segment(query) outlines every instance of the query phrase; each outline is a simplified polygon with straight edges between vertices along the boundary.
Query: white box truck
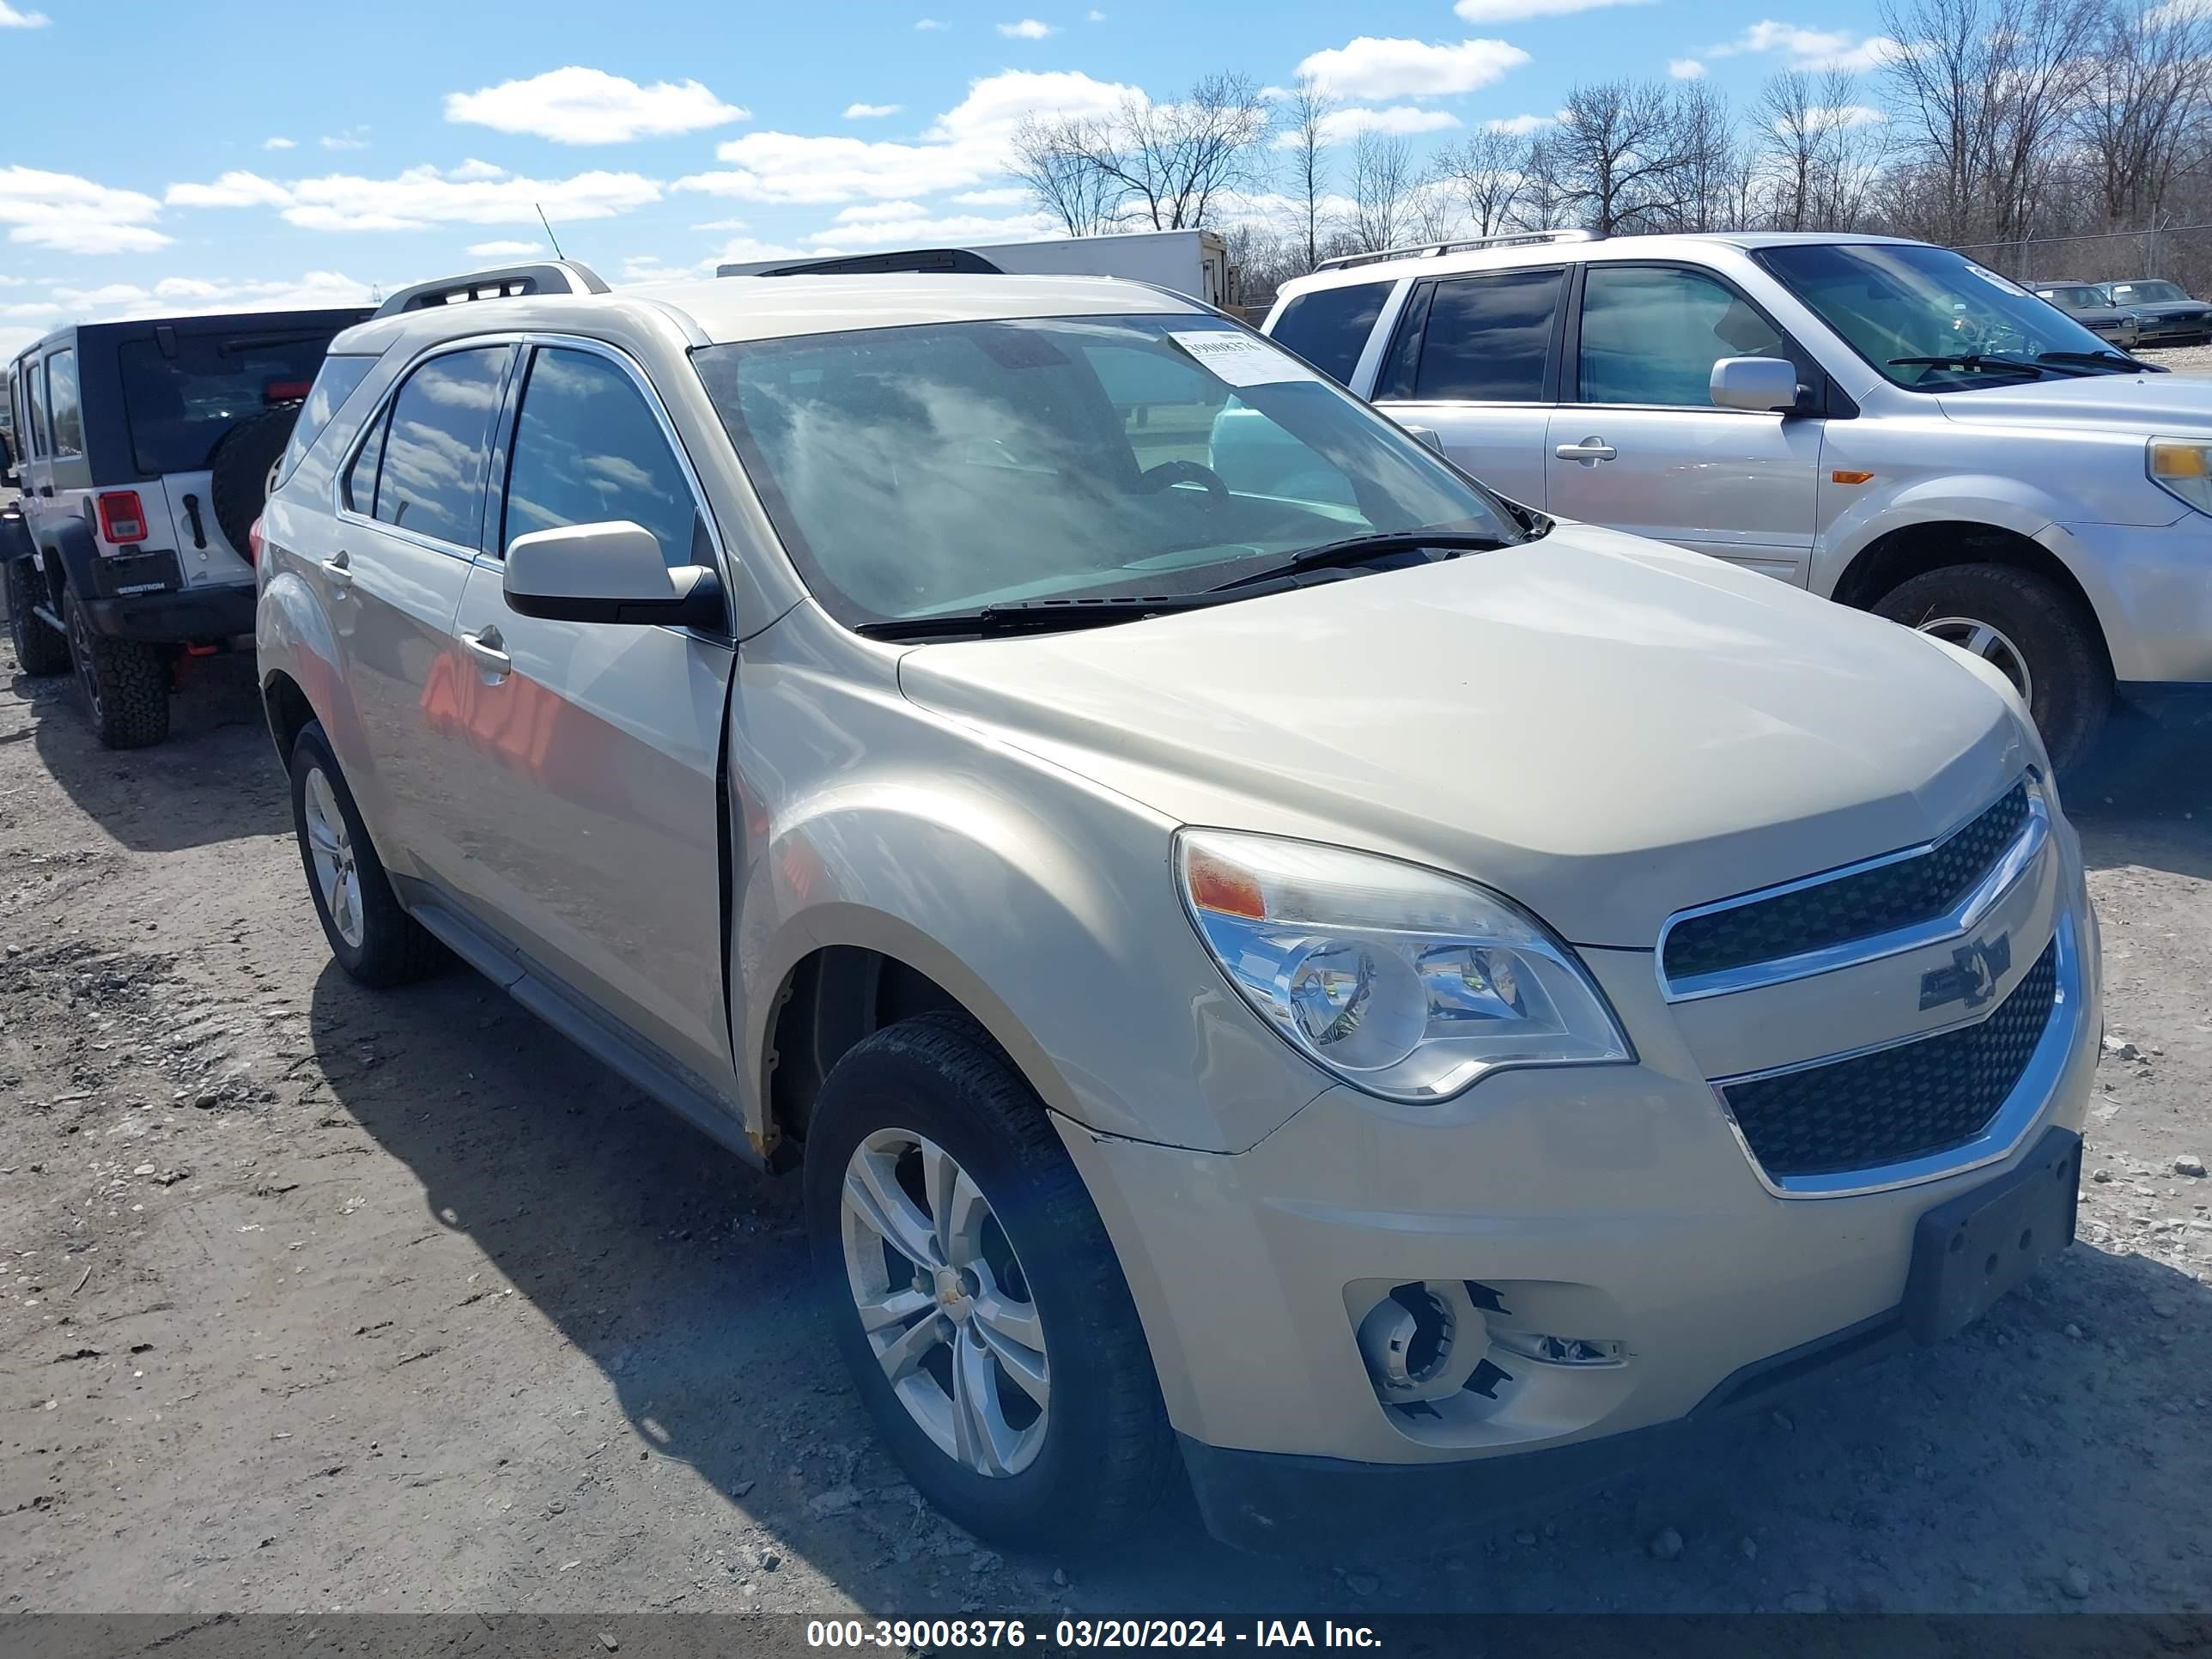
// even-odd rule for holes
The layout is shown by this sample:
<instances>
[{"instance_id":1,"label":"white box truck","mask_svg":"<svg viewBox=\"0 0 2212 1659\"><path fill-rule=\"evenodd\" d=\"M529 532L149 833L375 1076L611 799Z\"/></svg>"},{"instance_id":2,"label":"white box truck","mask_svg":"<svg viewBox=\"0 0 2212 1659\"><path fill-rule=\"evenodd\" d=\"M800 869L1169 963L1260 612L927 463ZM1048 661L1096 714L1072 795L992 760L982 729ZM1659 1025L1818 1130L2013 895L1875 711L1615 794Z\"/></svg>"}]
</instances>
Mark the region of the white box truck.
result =
<instances>
[{"instance_id":1,"label":"white box truck","mask_svg":"<svg viewBox=\"0 0 2212 1659\"><path fill-rule=\"evenodd\" d=\"M1057 237L1017 242L933 246L721 264L718 276L911 271L963 271L1010 274L1107 276L1150 283L1226 309L1242 301L1222 236L1206 228L1111 234L1082 238Z\"/></svg>"}]
</instances>

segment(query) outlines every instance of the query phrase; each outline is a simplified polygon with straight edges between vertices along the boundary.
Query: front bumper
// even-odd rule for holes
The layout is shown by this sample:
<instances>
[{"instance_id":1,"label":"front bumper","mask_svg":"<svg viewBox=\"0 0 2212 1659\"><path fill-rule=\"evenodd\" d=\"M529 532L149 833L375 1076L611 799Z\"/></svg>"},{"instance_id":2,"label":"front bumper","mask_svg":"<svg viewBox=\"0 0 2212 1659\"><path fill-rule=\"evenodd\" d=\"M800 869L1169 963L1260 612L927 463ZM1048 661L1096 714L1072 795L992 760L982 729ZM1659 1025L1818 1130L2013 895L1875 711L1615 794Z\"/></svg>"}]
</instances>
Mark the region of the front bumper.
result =
<instances>
[{"instance_id":1,"label":"front bumper","mask_svg":"<svg viewBox=\"0 0 2212 1659\"><path fill-rule=\"evenodd\" d=\"M1769 1397L1773 1387L1904 1346L1916 1229L1928 1212L2016 1176L2053 1129L2078 1131L2093 1081L2101 1026L2094 916L2078 897L2058 925L2073 930L2080 977L2052 1022L2057 1042L2011 1145L1952 1173L1841 1197L1784 1196L1761 1178L1655 987L1650 952L1584 952L1639 1046L1636 1065L1500 1073L1439 1108L1397 1107L1335 1087L1248 1152L1225 1157L1115 1139L1062 1123L1063 1134L1109 1228L1144 1322L1168 1408L1211 1526L1233 1543L1300 1548L1286 1516L1443 1513L1387 1494L1449 1493L1449 1513L1471 1519L1527 1493L1602 1476L1663 1447L1705 1414ZM1357 1345L1357 1321L1392 1284L1474 1280L1504 1311L1476 1320L1511 1376L1486 1404L1455 1395L1447 1413L1427 1419L1380 1402ZM1534 1333L1617 1347L1618 1363L1571 1365L1528 1360L1499 1341ZM2079 867L2069 852L2064 891L2079 895Z\"/></svg>"},{"instance_id":2,"label":"front bumper","mask_svg":"<svg viewBox=\"0 0 2212 1659\"><path fill-rule=\"evenodd\" d=\"M2096 614L2118 681L2124 683L2212 684L2212 518L2186 511L2172 524L2151 527L2065 522L2047 526L2036 538L2063 562L2081 585Z\"/></svg>"}]
</instances>

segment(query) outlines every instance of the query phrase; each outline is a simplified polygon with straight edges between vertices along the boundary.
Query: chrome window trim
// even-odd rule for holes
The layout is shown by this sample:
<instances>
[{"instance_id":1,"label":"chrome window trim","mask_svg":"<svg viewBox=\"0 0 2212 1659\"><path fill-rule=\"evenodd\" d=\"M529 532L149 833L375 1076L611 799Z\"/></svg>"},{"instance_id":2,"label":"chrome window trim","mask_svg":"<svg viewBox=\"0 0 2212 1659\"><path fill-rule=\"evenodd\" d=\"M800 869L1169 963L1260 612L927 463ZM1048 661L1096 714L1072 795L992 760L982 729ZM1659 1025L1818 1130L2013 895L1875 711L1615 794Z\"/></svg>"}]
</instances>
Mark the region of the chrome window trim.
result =
<instances>
[{"instance_id":1,"label":"chrome window trim","mask_svg":"<svg viewBox=\"0 0 2212 1659\"><path fill-rule=\"evenodd\" d=\"M1762 1186L1775 1198L1820 1199L1867 1195L1924 1183L1980 1169L2010 1156L2042 1117L2080 1035L2086 1012L2075 915L2070 909L2061 914L2054 935L2056 984L2051 1013L2021 1077L1997 1111L1976 1135L1959 1146L1889 1164L1824 1174L1771 1177L1753 1152L1726 1097L1727 1086L1768 1077L1832 1065L1981 1024L2003 1006L2002 1000L1972 1018L1893 1040L1766 1070L1711 1080L1711 1087L1730 1132Z\"/></svg>"},{"instance_id":2,"label":"chrome window trim","mask_svg":"<svg viewBox=\"0 0 2212 1659\"><path fill-rule=\"evenodd\" d=\"M2027 773L1942 837L1814 875L1674 913L1662 926L1652 959L1662 998L1671 1005L1752 990L1855 967L1963 937L1973 931L2017 882L2032 871L2051 840L2050 810L2037 778ZM1667 943L1675 926L1692 919L1749 906L1930 854L1977 821L2023 781L2027 787L2029 816L2018 834L1978 883L1948 912L1898 929L1810 951L1674 981L1664 968Z\"/></svg>"}]
</instances>

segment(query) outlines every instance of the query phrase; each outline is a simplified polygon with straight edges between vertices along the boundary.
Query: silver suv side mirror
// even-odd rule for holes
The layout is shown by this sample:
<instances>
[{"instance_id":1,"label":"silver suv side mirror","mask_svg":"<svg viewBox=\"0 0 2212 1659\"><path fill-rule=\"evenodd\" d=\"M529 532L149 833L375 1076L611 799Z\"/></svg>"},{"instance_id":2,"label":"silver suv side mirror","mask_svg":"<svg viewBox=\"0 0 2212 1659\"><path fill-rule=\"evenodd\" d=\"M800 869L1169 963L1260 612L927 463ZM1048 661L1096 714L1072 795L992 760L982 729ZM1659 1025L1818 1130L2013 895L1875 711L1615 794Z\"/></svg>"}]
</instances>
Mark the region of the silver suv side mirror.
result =
<instances>
[{"instance_id":1,"label":"silver suv side mirror","mask_svg":"<svg viewBox=\"0 0 2212 1659\"><path fill-rule=\"evenodd\" d=\"M1800 390L1796 366L1787 361L1768 357L1736 357L1719 359L1712 365L1709 385L1711 402L1717 407L1765 412L1794 410L1799 402Z\"/></svg>"},{"instance_id":2,"label":"silver suv side mirror","mask_svg":"<svg viewBox=\"0 0 2212 1659\"><path fill-rule=\"evenodd\" d=\"M516 614L562 622L689 626L720 630L728 626L721 585L714 571L702 565L668 568L653 534L631 521L617 520L572 526L522 535L508 545L501 580L507 603Z\"/></svg>"}]
</instances>

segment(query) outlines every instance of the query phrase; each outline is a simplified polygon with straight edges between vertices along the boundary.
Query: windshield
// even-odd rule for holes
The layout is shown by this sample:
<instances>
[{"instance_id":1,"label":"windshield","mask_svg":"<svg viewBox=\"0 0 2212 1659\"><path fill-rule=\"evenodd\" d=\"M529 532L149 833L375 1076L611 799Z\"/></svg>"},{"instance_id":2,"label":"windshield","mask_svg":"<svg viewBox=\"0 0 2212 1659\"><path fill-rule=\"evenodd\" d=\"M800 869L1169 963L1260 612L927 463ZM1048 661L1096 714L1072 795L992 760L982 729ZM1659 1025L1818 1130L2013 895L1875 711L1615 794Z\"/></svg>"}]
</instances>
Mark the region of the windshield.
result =
<instances>
[{"instance_id":1,"label":"windshield","mask_svg":"<svg viewBox=\"0 0 2212 1659\"><path fill-rule=\"evenodd\" d=\"M314 380L336 326L308 331L188 333L178 330L168 338L167 351L160 339L127 340L118 349L135 465L143 476L188 472L206 469L214 446L239 420L276 404L304 398Z\"/></svg>"},{"instance_id":2,"label":"windshield","mask_svg":"<svg viewBox=\"0 0 2212 1659\"><path fill-rule=\"evenodd\" d=\"M1196 314L928 324L728 344L695 352L702 379L785 544L817 598L848 626L967 611L1034 599L1194 594L1315 547L1369 533L1432 530L1517 542L1522 533L1500 505L1413 440L1273 343L1220 319Z\"/></svg>"},{"instance_id":3,"label":"windshield","mask_svg":"<svg viewBox=\"0 0 2212 1659\"><path fill-rule=\"evenodd\" d=\"M2090 285L2072 285L2036 289L2039 295L2063 307L2077 310L2104 308L2111 302L2100 289Z\"/></svg>"},{"instance_id":4,"label":"windshield","mask_svg":"<svg viewBox=\"0 0 2212 1659\"><path fill-rule=\"evenodd\" d=\"M1844 244L1779 246L1758 251L1758 260L1892 383L1915 390L1948 392L2020 381L2018 374L1994 373L1965 365L1899 362L1898 359L1992 356L2033 362L2045 353L2112 354L2111 346L2081 325L2016 284L1947 249L1917 244Z\"/></svg>"},{"instance_id":5,"label":"windshield","mask_svg":"<svg viewBox=\"0 0 2212 1659\"><path fill-rule=\"evenodd\" d=\"M2171 282L2154 280L2114 284L2115 297L2132 303L2148 303L2187 301L2191 298L2181 287Z\"/></svg>"}]
</instances>

